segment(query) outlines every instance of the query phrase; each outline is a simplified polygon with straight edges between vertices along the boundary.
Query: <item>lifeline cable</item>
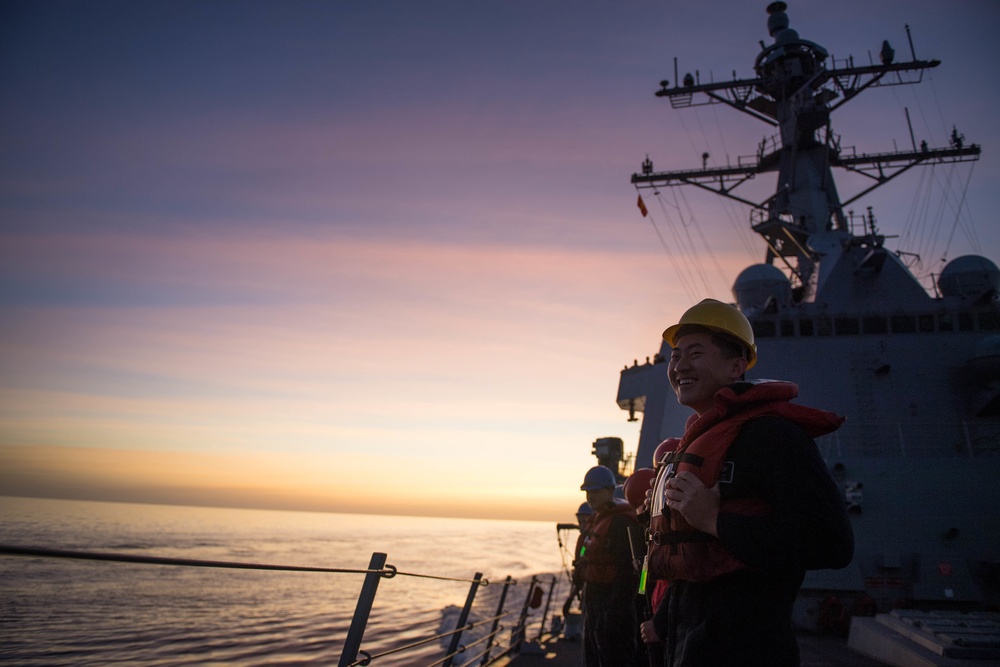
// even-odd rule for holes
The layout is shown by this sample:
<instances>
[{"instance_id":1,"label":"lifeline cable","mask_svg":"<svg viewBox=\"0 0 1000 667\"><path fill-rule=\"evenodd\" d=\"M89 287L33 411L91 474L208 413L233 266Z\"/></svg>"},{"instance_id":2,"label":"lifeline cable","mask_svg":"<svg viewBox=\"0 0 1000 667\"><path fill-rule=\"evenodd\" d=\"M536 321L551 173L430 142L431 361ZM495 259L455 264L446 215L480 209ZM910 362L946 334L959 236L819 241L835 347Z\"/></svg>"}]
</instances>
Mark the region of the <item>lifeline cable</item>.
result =
<instances>
[{"instance_id":1,"label":"lifeline cable","mask_svg":"<svg viewBox=\"0 0 1000 667\"><path fill-rule=\"evenodd\" d=\"M395 566L387 565L380 570L280 565L192 559L81 551L6 545L0 545L0 555L28 556L45 557L162 565L281 571L290 571L359 574L378 574L385 578L404 576L470 583L474 582L484 586L490 585L488 579L477 580L406 572L399 572ZM516 581L511 582L516 585Z\"/></svg>"},{"instance_id":2,"label":"lifeline cable","mask_svg":"<svg viewBox=\"0 0 1000 667\"><path fill-rule=\"evenodd\" d=\"M162 565L282 571L297 571L360 574L379 574L384 577L391 578L397 574L395 566L388 566L379 570L277 565L164 557L54 549L46 548L0 545L0 554L6 555L47 557Z\"/></svg>"}]
</instances>

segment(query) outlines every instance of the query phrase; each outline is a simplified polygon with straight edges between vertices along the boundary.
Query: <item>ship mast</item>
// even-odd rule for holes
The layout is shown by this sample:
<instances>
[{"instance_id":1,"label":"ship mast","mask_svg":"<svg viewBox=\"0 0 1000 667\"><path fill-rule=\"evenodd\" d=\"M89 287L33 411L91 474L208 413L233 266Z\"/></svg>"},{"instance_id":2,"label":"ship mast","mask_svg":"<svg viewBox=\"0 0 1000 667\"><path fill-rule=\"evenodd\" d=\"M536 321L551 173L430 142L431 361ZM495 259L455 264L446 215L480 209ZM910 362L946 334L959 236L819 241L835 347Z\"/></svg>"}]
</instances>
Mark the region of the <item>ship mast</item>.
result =
<instances>
[{"instance_id":1,"label":"ship mast","mask_svg":"<svg viewBox=\"0 0 1000 667\"><path fill-rule=\"evenodd\" d=\"M753 157L732 166L655 173L648 157L642 166L642 173L632 174L632 183L640 189L690 184L751 206L751 226L767 243L766 263L781 259L792 275L795 301L814 302L829 272L822 266L833 267L843 250L860 243L881 245L883 238L871 233L858 239L852 235L842 209L852 202L918 164L959 162L979 159L980 146L966 143L956 130L948 147L932 148L925 142L909 151L863 154L842 152L838 137L831 131L830 113L868 88L919 83L924 71L939 66L939 60L918 60L911 52L911 61L895 63L895 54L888 42L883 42L879 64L855 66L851 58L841 67L823 65L830 54L821 46L803 39L789 25L785 2L772 2L768 7L768 30L775 43L763 47L754 64L756 77L704 84L688 73L672 87L664 80L655 95L668 98L673 109L723 103L780 129L776 140L763 140ZM761 202L750 201L733 192L738 186L764 172L778 172L775 193ZM831 167L840 167L872 179L872 185L843 203L839 198Z\"/></svg>"}]
</instances>

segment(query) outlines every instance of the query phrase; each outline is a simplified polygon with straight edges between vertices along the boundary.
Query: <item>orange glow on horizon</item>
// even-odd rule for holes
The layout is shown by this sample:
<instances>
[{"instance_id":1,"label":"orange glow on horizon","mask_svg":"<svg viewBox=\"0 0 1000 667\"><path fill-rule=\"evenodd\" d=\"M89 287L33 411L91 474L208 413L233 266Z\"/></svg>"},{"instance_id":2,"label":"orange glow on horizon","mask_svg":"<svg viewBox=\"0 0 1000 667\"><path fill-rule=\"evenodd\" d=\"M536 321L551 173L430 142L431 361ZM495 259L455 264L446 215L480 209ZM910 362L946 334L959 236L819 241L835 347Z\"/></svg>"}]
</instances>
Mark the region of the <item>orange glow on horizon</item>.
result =
<instances>
[{"instance_id":1,"label":"orange glow on horizon","mask_svg":"<svg viewBox=\"0 0 1000 667\"><path fill-rule=\"evenodd\" d=\"M405 485L400 472L377 471L360 474L357 467L333 463L317 467L314 460L291 462L278 455L242 457L188 452L141 451L86 447L36 446L0 446L0 491L1 495L102 501L349 513L559 521L569 520L580 499L573 489L564 494L542 487L534 498L520 491L501 488L494 492L477 488L473 494L468 485L441 485L437 475L425 475L425 483L414 482L413 470L407 470Z\"/></svg>"}]
</instances>

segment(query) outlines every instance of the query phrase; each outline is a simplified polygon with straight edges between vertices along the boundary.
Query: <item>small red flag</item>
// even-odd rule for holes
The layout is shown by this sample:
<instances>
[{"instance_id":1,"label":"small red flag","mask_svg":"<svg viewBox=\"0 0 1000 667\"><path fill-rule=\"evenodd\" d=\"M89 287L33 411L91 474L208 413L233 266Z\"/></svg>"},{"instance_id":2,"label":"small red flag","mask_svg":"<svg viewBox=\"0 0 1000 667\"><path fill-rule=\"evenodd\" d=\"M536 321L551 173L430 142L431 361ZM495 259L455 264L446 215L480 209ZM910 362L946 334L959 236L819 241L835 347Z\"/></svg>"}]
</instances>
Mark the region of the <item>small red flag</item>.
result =
<instances>
[{"instance_id":1,"label":"small red flag","mask_svg":"<svg viewBox=\"0 0 1000 667\"><path fill-rule=\"evenodd\" d=\"M639 194L637 204L639 209L643 217L647 217L648 211L641 196Z\"/></svg>"}]
</instances>

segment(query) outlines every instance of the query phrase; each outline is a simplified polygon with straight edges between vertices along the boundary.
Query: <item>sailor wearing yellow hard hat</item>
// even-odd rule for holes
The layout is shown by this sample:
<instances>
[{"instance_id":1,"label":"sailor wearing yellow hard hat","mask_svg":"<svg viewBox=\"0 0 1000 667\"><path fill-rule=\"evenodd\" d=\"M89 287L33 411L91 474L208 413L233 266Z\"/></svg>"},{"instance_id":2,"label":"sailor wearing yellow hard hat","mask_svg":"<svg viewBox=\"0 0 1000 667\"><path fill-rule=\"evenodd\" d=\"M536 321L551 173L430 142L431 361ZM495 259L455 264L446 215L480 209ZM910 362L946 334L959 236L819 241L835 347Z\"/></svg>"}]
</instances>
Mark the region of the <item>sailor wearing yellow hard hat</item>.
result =
<instances>
[{"instance_id":1,"label":"sailor wearing yellow hard hat","mask_svg":"<svg viewBox=\"0 0 1000 667\"><path fill-rule=\"evenodd\" d=\"M842 495L812 439L835 430L844 421L839 415L792 403L798 387L790 382L764 380L746 381L744 373L757 363L758 353L751 323L736 307L708 298L686 310L677 322L662 333L671 349L666 375L679 403L693 410L677 448L662 457L650 501L649 575L652 579L670 581L666 599L656 610L652 623L642 624L644 641L664 640L666 665L729 667L798 665L799 656L791 621L793 602L807 570L844 567L852 560L853 538Z\"/></svg>"}]
</instances>

